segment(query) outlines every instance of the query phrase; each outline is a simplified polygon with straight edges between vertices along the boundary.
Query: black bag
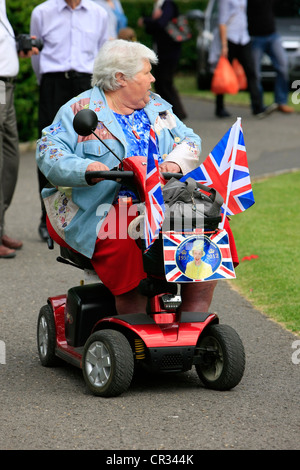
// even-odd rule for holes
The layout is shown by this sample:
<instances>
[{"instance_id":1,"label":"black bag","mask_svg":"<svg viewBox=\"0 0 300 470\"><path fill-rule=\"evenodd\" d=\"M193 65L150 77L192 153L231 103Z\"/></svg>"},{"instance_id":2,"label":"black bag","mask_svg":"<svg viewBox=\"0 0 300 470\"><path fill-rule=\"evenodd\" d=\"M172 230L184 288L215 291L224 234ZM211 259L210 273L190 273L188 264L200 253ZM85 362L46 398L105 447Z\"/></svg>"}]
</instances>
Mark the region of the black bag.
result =
<instances>
[{"instance_id":1,"label":"black bag","mask_svg":"<svg viewBox=\"0 0 300 470\"><path fill-rule=\"evenodd\" d=\"M184 42L191 39L192 35L187 18L183 15L179 15L179 16L172 19L167 25L165 29L165 30L170 37L176 42Z\"/></svg>"},{"instance_id":2,"label":"black bag","mask_svg":"<svg viewBox=\"0 0 300 470\"><path fill-rule=\"evenodd\" d=\"M196 182L192 177L183 182L175 178L171 178L162 189L163 196L167 211L166 212L169 219L174 221L184 218L185 224L190 220L191 228L196 226L197 221L201 223L204 227L217 228L218 224L221 220L221 207L224 201L221 195L215 189Z\"/></svg>"},{"instance_id":3,"label":"black bag","mask_svg":"<svg viewBox=\"0 0 300 470\"><path fill-rule=\"evenodd\" d=\"M181 232L183 230L192 230L195 228L204 228L206 232L212 232L216 230L222 219L221 214L221 207L223 203L223 198L214 188L210 188L197 182L192 178L188 178L185 182L180 181L176 178L172 178L163 186L162 191L166 210L165 213L165 219L162 227L162 231L166 231L173 230ZM149 275L164 276L164 266L162 242L161 232L159 237L153 244L147 252L143 254L144 271ZM143 241L142 239L143 251L144 249Z\"/></svg>"}]
</instances>

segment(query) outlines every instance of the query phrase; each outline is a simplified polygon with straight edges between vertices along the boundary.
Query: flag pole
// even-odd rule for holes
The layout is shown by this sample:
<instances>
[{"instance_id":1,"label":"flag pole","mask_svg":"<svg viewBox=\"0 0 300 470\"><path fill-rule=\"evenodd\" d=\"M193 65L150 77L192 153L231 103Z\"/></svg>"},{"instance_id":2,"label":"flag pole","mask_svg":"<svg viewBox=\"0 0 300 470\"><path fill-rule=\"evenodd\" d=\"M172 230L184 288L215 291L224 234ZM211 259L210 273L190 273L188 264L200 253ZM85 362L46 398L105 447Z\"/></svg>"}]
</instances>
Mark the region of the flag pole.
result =
<instances>
[{"instance_id":1,"label":"flag pole","mask_svg":"<svg viewBox=\"0 0 300 470\"><path fill-rule=\"evenodd\" d=\"M236 126L235 131L233 147L231 163L230 171L228 181L226 197L225 206L222 220L219 227L221 229L225 228L224 227L225 221L228 205L229 198L231 190L232 181L235 164L237 149L238 142L239 138L239 134L241 125L241 117L238 117L236 122L234 125Z\"/></svg>"}]
</instances>

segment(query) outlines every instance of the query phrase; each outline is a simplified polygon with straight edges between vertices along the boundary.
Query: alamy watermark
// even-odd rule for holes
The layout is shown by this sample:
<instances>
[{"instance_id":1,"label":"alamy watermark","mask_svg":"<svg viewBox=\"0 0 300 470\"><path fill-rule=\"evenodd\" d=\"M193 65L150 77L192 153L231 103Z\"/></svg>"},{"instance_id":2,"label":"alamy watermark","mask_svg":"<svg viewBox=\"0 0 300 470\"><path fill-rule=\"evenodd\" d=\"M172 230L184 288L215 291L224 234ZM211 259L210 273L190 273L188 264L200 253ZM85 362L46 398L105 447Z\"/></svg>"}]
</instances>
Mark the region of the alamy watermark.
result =
<instances>
[{"instance_id":1,"label":"alamy watermark","mask_svg":"<svg viewBox=\"0 0 300 470\"><path fill-rule=\"evenodd\" d=\"M292 93L291 100L294 105L300 104L300 80L296 80L292 83L291 87L294 91L294 89L296 90Z\"/></svg>"},{"instance_id":2,"label":"alamy watermark","mask_svg":"<svg viewBox=\"0 0 300 470\"><path fill-rule=\"evenodd\" d=\"M295 350L292 355L292 363L296 365L300 364L300 340L295 340L292 344L292 348L295 349Z\"/></svg>"},{"instance_id":3,"label":"alamy watermark","mask_svg":"<svg viewBox=\"0 0 300 470\"><path fill-rule=\"evenodd\" d=\"M6 363L6 346L4 341L0 340L0 365L5 365Z\"/></svg>"},{"instance_id":4,"label":"alamy watermark","mask_svg":"<svg viewBox=\"0 0 300 470\"><path fill-rule=\"evenodd\" d=\"M144 228L145 208L144 203L134 204L129 206L119 201L118 206L112 206L109 204L103 204L99 205L96 211L96 216L100 218L96 228L97 235L99 239L125 239L129 237L133 239L145 238ZM171 231L182 232L191 230L192 226L202 229L204 228L204 206L201 202L196 204L197 210L193 210L188 204L182 204L180 208L175 211L173 206L165 205L164 219L162 227L162 231L166 232ZM159 218L158 215L161 214L161 206L153 203L151 207L152 213L149 217L150 225L154 218Z\"/></svg>"},{"instance_id":5,"label":"alamy watermark","mask_svg":"<svg viewBox=\"0 0 300 470\"><path fill-rule=\"evenodd\" d=\"M1 104L5 105L6 103L6 89L5 84L4 82L0 80L0 106Z\"/></svg>"}]
</instances>

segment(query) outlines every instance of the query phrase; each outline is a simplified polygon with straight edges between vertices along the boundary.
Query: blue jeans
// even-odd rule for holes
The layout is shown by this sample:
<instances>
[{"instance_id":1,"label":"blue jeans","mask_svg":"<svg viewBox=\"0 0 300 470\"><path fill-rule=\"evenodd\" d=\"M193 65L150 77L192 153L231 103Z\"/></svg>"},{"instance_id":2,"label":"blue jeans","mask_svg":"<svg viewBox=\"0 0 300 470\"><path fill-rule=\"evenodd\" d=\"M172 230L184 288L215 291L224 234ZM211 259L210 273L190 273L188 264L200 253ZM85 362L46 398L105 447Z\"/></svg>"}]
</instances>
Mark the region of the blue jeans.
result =
<instances>
[{"instance_id":1,"label":"blue jeans","mask_svg":"<svg viewBox=\"0 0 300 470\"><path fill-rule=\"evenodd\" d=\"M261 60L264 53L269 56L276 72L275 87L274 86L275 101L278 105L287 103L288 97L289 86L288 63L287 56L282 46L280 37L278 33L274 33L267 36L259 36L251 38L252 42L253 55L256 69L257 76L260 77L261 73ZM259 86L262 94L263 92L260 78L259 79Z\"/></svg>"}]
</instances>

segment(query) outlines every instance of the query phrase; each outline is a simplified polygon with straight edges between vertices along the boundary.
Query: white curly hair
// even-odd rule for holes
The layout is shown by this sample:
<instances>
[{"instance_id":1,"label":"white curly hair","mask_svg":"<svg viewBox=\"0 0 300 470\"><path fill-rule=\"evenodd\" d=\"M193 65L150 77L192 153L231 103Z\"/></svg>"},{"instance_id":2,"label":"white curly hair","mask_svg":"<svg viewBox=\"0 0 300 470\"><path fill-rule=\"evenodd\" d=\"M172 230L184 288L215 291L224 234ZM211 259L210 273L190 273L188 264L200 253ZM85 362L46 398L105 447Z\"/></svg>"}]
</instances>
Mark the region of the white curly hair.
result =
<instances>
[{"instance_id":1,"label":"white curly hair","mask_svg":"<svg viewBox=\"0 0 300 470\"><path fill-rule=\"evenodd\" d=\"M157 64L158 60L157 56L153 50L138 42L133 42L120 39L107 41L101 48L95 60L91 86L97 86L101 89L114 91L120 87L116 77L117 73L122 73L125 79L129 80L133 79L135 75L143 69L144 61L147 60L152 64Z\"/></svg>"}]
</instances>

